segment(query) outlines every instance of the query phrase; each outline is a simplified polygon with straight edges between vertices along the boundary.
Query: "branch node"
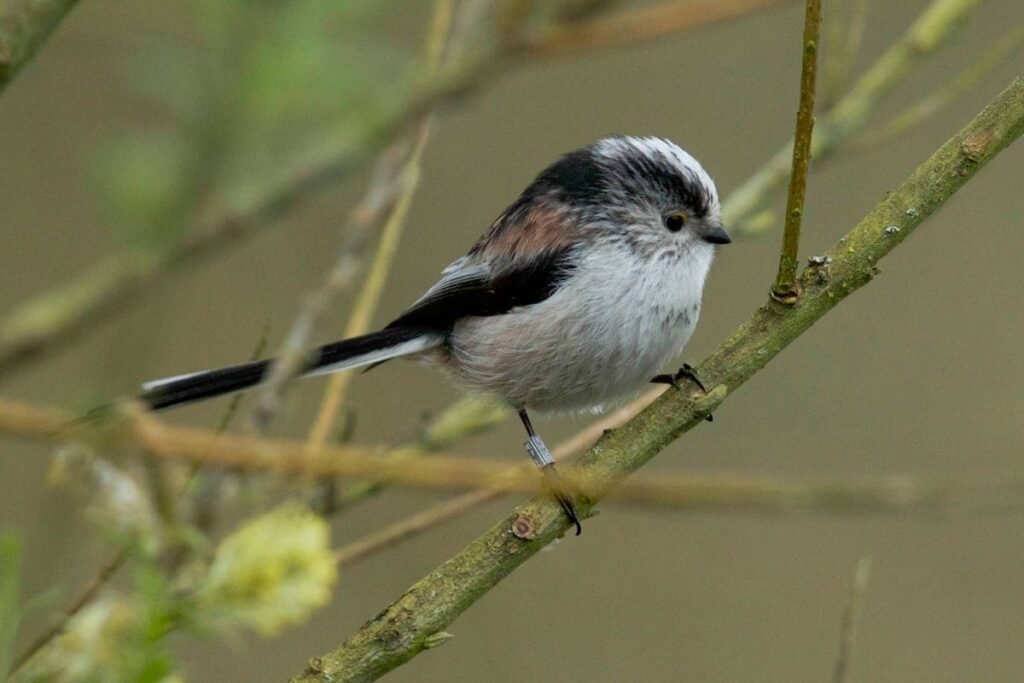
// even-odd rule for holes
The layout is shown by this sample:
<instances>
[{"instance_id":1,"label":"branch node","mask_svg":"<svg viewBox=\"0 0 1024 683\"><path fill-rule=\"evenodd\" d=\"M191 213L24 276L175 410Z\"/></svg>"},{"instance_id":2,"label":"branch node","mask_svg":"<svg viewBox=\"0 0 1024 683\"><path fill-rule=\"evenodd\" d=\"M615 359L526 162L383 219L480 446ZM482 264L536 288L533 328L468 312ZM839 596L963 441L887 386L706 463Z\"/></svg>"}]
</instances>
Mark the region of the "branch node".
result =
<instances>
[{"instance_id":1,"label":"branch node","mask_svg":"<svg viewBox=\"0 0 1024 683\"><path fill-rule=\"evenodd\" d=\"M983 129L965 137L961 143L960 148L961 152L967 159L973 163L977 163L986 156L986 152L993 135L992 129Z\"/></svg>"},{"instance_id":2,"label":"branch node","mask_svg":"<svg viewBox=\"0 0 1024 683\"><path fill-rule=\"evenodd\" d=\"M514 536L523 540L532 540L537 538L538 532L537 525L531 517L520 514L513 522L511 526L511 531Z\"/></svg>"},{"instance_id":3,"label":"branch node","mask_svg":"<svg viewBox=\"0 0 1024 683\"><path fill-rule=\"evenodd\" d=\"M798 302L802 289L798 281L792 287L784 290L778 290L774 287L770 289L770 295L773 300L781 304L788 306L793 306Z\"/></svg>"},{"instance_id":4,"label":"branch node","mask_svg":"<svg viewBox=\"0 0 1024 683\"><path fill-rule=\"evenodd\" d=\"M422 644L423 649L433 649L442 645L454 638L452 633L445 631L438 631L426 637Z\"/></svg>"}]
</instances>

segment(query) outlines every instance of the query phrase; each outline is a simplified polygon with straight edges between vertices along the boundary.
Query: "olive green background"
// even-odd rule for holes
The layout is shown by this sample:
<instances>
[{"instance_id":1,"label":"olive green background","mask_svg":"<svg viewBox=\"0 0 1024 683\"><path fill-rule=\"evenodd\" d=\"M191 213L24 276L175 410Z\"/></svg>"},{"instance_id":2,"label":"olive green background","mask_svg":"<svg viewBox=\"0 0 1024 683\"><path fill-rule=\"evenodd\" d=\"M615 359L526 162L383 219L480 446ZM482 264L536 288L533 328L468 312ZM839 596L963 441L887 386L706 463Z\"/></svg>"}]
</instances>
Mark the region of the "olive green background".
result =
<instances>
[{"instance_id":1,"label":"olive green background","mask_svg":"<svg viewBox=\"0 0 1024 683\"><path fill-rule=\"evenodd\" d=\"M874 560L850 681L1020 681L1024 674L1024 516L777 515L680 512L607 503L579 537L565 539L527 563L453 624L455 639L391 674L394 681L829 681L855 563L868 553ZM730 471L788 476L1024 471L1024 304L1024 146L1009 148L887 260L875 282L826 317L719 409L715 420L686 435L649 465L649 472ZM674 139L704 162L726 196L790 136L796 106L802 12L797 3L738 22L644 46L521 65L443 112L425 156L423 180L377 320L383 323L416 298L538 171L558 154L610 133L653 134ZM0 100L0 313L87 267L116 247L96 208L85 169L99 143L160 116L131 87L125 71L149 36L174 29L175 14L159 3L83 2ZM130 394L139 381L245 359L267 324L272 347L280 343L305 295L323 280L356 188L334 190L225 256L171 277L136 307L65 352L3 382L3 395L68 405L85 393ZM417 579L481 532L520 499L510 496L343 572L332 604L276 640L182 641L178 661L190 681L282 680L304 668L306 659L335 645ZM70 596L112 551L81 511L81 499L44 486L50 446L0 438L0 526L20 530L26 545L25 594L61 583ZM965 97L903 138L829 162L811 176L801 254L806 257L829 245L1018 73L1024 60L1019 51ZM411 363L392 363L352 383L358 441L401 443L457 395L441 377ZM764 301L775 269L778 229L722 249L709 281L702 320L685 357L696 363ZM939 86L1024 15L1018 0L990 0L957 39L904 83L881 113L889 116ZM336 546L445 497L445 493L390 491L334 521ZM858 69L870 63L927 3L872 1ZM316 379L296 387L276 433L303 434L324 383ZM461 451L520 458L521 428L512 423L460 445ZM223 411L221 403L176 411L173 420L210 426ZM537 425L551 443L583 425L583 419L551 418ZM38 615L27 620L21 643L42 626ZM340 331L347 304L330 321Z\"/></svg>"}]
</instances>

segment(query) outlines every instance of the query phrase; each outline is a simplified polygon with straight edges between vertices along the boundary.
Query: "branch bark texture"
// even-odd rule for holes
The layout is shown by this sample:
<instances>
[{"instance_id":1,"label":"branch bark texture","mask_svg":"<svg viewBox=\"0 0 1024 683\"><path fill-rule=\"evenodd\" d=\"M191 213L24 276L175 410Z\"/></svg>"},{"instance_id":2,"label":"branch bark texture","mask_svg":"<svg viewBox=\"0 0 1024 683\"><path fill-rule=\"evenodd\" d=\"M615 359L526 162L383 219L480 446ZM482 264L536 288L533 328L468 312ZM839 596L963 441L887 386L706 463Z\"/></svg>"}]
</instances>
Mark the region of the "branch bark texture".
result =
<instances>
[{"instance_id":1,"label":"branch bark texture","mask_svg":"<svg viewBox=\"0 0 1024 683\"><path fill-rule=\"evenodd\" d=\"M801 274L802 297L792 307L769 300L701 365L700 376L713 387L707 395L694 397L669 391L621 428L606 435L579 460L578 466L601 485L594 488L593 499L580 501L578 509L585 515L614 485L647 462L681 434L699 424L707 414L834 306L874 278L877 262L902 241L997 154L1024 132L1024 78L1018 78L972 121L911 174L814 265ZM516 568L564 532L568 526L558 504L546 497L538 497L521 507L417 583L334 650L313 659L293 681L333 683L374 680L414 657L433 643L429 637L447 628L454 619Z\"/></svg>"}]
</instances>

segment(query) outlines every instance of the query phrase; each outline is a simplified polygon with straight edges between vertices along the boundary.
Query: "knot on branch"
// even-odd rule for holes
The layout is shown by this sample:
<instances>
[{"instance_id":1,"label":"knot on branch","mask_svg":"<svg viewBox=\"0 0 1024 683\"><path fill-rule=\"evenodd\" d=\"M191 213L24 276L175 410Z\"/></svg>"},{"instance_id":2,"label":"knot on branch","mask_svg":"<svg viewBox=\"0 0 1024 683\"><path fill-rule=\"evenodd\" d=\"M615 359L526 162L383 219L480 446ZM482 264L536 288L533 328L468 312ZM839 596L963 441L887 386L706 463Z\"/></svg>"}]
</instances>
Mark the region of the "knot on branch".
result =
<instances>
[{"instance_id":1,"label":"knot on branch","mask_svg":"<svg viewBox=\"0 0 1024 683\"><path fill-rule=\"evenodd\" d=\"M993 137L993 132L990 127L970 133L964 137L960 145L961 152L970 162L977 163L985 157L989 144Z\"/></svg>"},{"instance_id":2,"label":"knot on branch","mask_svg":"<svg viewBox=\"0 0 1024 683\"><path fill-rule=\"evenodd\" d=\"M537 526L535 522L531 517L524 515L520 515L512 522L511 529L513 535L523 540L532 540L537 538L538 532Z\"/></svg>"}]
</instances>

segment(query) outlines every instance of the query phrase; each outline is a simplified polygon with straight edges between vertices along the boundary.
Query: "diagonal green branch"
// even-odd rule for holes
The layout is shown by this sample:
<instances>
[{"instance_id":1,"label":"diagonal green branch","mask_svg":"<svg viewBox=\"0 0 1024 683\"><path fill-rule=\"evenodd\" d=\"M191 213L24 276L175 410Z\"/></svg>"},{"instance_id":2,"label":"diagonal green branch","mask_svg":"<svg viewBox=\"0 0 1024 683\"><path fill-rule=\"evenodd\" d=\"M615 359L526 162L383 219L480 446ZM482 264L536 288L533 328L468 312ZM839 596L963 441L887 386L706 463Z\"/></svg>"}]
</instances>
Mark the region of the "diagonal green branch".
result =
<instances>
[{"instance_id":1,"label":"diagonal green branch","mask_svg":"<svg viewBox=\"0 0 1024 683\"><path fill-rule=\"evenodd\" d=\"M769 300L704 362L699 372L713 387L708 394L695 396L669 391L620 429L610 432L578 461L582 470L599 482L593 501L581 501L580 510L588 513L599 498L679 436L700 423L706 415L833 307L873 278L877 262L902 241L994 157L1024 132L1024 78L1018 78L972 121L911 174L814 265L805 270L799 279L804 293L793 307ZM334 683L374 680L406 662L436 642L428 639L450 625L457 617L527 559L565 532L567 524L559 506L546 497L538 497L518 509L417 583L334 650L310 660L305 671L294 678L294 682L330 681Z\"/></svg>"},{"instance_id":2,"label":"diagonal green branch","mask_svg":"<svg viewBox=\"0 0 1024 683\"><path fill-rule=\"evenodd\" d=\"M69 11L77 4L78 0L12 0L7 2L0 18L0 94L5 89L23 67L34 55Z\"/></svg>"}]
</instances>

